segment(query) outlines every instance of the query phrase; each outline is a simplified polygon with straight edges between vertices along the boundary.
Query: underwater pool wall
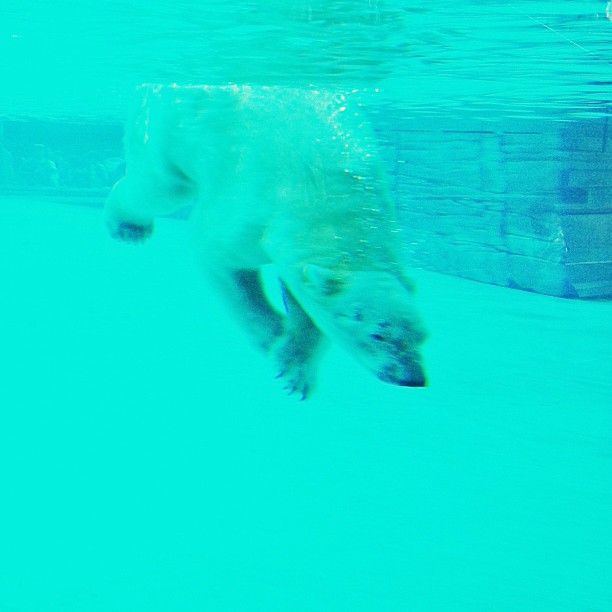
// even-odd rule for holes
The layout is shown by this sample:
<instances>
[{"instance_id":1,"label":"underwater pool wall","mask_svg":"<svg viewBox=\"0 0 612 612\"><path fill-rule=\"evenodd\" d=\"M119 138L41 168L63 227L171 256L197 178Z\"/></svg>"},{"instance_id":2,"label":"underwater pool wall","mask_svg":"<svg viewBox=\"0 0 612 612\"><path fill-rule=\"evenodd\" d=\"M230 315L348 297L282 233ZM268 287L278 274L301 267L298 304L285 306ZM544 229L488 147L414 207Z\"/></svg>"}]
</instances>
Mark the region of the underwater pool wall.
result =
<instances>
[{"instance_id":1,"label":"underwater pool wall","mask_svg":"<svg viewBox=\"0 0 612 612\"><path fill-rule=\"evenodd\" d=\"M121 122L103 123L96 122L26 118L18 119L0 119L0 194L32 196L48 195L57 198L68 198L76 204L89 204L100 207L110 188L125 173L125 162L123 156L123 126Z\"/></svg>"},{"instance_id":2,"label":"underwater pool wall","mask_svg":"<svg viewBox=\"0 0 612 612\"><path fill-rule=\"evenodd\" d=\"M388 143L385 155L404 228L406 260L412 265L493 284L564 297L605 297L612 294L612 124L606 116L591 119L548 121L525 119L504 119L503 123L464 119L460 121L397 119L381 132Z\"/></svg>"},{"instance_id":3,"label":"underwater pool wall","mask_svg":"<svg viewBox=\"0 0 612 612\"><path fill-rule=\"evenodd\" d=\"M406 264L488 283L558 296L591 298L612 296L612 122L606 117L551 121L536 119L505 119L501 121L407 118L389 108L372 116L394 196L397 201L404 234ZM47 195L53 199L101 207L110 187L124 172L122 153L122 126L118 121L108 124L30 119L6 119L0 122L0 195Z\"/></svg>"}]
</instances>

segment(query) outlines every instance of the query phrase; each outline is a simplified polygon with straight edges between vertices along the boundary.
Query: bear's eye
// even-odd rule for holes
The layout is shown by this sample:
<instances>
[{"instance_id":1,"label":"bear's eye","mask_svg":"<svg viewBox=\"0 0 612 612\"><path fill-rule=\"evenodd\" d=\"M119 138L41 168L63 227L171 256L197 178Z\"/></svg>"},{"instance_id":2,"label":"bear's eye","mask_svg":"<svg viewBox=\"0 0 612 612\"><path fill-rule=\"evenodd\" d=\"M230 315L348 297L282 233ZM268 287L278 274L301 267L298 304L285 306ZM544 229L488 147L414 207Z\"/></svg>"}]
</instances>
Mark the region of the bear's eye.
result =
<instances>
[{"instance_id":1,"label":"bear's eye","mask_svg":"<svg viewBox=\"0 0 612 612\"><path fill-rule=\"evenodd\" d=\"M378 334L370 334L370 337L378 341L384 341L385 339L382 335Z\"/></svg>"}]
</instances>

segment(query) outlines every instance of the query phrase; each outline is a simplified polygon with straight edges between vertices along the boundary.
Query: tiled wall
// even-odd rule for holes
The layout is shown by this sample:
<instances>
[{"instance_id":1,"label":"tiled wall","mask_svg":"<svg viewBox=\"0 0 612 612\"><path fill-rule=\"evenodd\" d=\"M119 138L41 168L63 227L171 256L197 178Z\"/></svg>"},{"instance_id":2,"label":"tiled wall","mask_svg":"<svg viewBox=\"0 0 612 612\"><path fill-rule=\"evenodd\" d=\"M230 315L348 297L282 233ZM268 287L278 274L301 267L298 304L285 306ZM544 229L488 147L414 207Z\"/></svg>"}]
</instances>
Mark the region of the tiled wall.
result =
<instances>
[{"instance_id":1,"label":"tiled wall","mask_svg":"<svg viewBox=\"0 0 612 612\"><path fill-rule=\"evenodd\" d=\"M4 121L0 120L0 193L69 195L101 199L118 178L122 176L125 170L122 147L122 124L107 124L29 119Z\"/></svg>"},{"instance_id":2,"label":"tiled wall","mask_svg":"<svg viewBox=\"0 0 612 612\"><path fill-rule=\"evenodd\" d=\"M381 139L387 143L385 155L403 223L407 261L413 265L481 281L564 297L600 297L612 295L612 120L601 118L561 121L515 120L503 123L469 122L436 122L394 121L391 128L381 128Z\"/></svg>"},{"instance_id":3,"label":"tiled wall","mask_svg":"<svg viewBox=\"0 0 612 612\"><path fill-rule=\"evenodd\" d=\"M604 297L612 295L612 119L600 118L566 121L515 120L502 122L407 119L387 111L374 118L401 218L407 264L485 282L564 297ZM93 124L34 120L0 121L0 194L68 196L73 202L101 205L112 184L124 173L121 124Z\"/></svg>"}]
</instances>

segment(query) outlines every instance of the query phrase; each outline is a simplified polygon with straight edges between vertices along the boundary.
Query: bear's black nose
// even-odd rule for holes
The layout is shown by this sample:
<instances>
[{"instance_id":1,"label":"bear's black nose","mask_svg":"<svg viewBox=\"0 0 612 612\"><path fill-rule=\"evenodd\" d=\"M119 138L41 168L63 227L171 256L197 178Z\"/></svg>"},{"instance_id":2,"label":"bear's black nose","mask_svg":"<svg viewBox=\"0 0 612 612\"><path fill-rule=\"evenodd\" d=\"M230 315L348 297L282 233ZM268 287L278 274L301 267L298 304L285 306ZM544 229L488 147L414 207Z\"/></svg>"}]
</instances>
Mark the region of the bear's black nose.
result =
<instances>
[{"instance_id":1,"label":"bear's black nose","mask_svg":"<svg viewBox=\"0 0 612 612\"><path fill-rule=\"evenodd\" d=\"M417 379L403 380L399 382L400 387L401 386L412 387L426 387L427 385L427 381L424 376L423 378Z\"/></svg>"},{"instance_id":2,"label":"bear's black nose","mask_svg":"<svg viewBox=\"0 0 612 612\"><path fill-rule=\"evenodd\" d=\"M427 381L423 369L419 366L415 366L410 373L409 377L408 377L397 382L400 386L413 387L423 387L427 386Z\"/></svg>"}]
</instances>

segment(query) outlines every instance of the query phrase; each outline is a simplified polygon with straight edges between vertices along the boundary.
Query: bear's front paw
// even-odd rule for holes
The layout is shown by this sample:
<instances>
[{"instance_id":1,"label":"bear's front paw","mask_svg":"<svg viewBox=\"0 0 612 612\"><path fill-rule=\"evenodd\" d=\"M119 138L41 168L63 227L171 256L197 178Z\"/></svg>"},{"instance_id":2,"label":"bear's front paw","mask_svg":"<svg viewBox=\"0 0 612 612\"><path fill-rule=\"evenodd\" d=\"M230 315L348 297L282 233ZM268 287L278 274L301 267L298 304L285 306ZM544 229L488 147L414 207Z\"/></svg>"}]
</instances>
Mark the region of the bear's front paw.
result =
<instances>
[{"instance_id":1,"label":"bear's front paw","mask_svg":"<svg viewBox=\"0 0 612 612\"><path fill-rule=\"evenodd\" d=\"M153 224L140 224L129 222L120 222L110 230L113 238L129 242L133 242L136 243L145 241L152 235L153 229Z\"/></svg>"},{"instance_id":2,"label":"bear's front paw","mask_svg":"<svg viewBox=\"0 0 612 612\"><path fill-rule=\"evenodd\" d=\"M308 396L311 386L308 380L304 376L304 372L298 368L288 368L280 371L276 378L282 380L282 382L286 383L283 389L287 391L289 396L297 392L300 400L305 400Z\"/></svg>"},{"instance_id":3,"label":"bear's front paw","mask_svg":"<svg viewBox=\"0 0 612 612\"><path fill-rule=\"evenodd\" d=\"M314 373L313 356L309 352L304 350L304 346L293 337L282 337L272 349L273 356L278 372L276 378L281 380L284 384L283 388L287 391L289 395L297 394L301 400L306 399L312 390L314 379Z\"/></svg>"}]
</instances>

